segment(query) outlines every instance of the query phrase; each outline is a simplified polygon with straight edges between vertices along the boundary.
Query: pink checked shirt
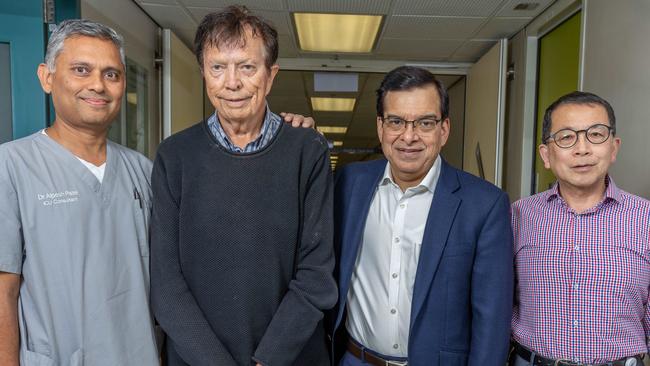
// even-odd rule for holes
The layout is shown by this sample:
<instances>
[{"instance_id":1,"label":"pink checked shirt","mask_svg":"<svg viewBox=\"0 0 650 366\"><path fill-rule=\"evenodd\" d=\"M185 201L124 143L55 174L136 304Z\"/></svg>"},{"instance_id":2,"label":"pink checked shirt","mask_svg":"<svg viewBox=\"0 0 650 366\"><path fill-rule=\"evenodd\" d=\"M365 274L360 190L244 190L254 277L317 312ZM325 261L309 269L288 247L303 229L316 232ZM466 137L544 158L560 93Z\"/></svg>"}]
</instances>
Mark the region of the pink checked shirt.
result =
<instances>
[{"instance_id":1,"label":"pink checked shirt","mask_svg":"<svg viewBox=\"0 0 650 366\"><path fill-rule=\"evenodd\" d=\"M544 357L584 363L601 363L649 351L647 339L650 335L650 312L648 307L650 280L650 201L619 190L608 177L608 183L604 199L595 207L579 215L569 207L558 193L557 184L549 190L518 201L512 206L512 220L515 248L516 288L512 322L514 340Z\"/></svg>"}]
</instances>

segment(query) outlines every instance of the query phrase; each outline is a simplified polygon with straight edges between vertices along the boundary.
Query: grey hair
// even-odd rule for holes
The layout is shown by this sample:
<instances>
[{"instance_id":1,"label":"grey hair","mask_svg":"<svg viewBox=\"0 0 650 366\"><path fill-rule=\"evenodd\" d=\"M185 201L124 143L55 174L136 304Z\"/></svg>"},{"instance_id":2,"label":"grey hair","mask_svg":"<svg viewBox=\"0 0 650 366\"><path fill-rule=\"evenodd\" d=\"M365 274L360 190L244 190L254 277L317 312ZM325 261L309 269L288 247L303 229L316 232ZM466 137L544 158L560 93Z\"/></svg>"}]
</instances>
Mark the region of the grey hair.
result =
<instances>
[{"instance_id":1,"label":"grey hair","mask_svg":"<svg viewBox=\"0 0 650 366\"><path fill-rule=\"evenodd\" d=\"M69 19L61 22L52 33L49 39L45 59L45 63L51 72L55 72L56 63L56 59L63 49L64 41L71 37L80 36L84 36L103 39L111 42L119 49L122 65L126 67L124 49L123 45L124 43L123 37L111 28L97 22L83 19Z\"/></svg>"}]
</instances>

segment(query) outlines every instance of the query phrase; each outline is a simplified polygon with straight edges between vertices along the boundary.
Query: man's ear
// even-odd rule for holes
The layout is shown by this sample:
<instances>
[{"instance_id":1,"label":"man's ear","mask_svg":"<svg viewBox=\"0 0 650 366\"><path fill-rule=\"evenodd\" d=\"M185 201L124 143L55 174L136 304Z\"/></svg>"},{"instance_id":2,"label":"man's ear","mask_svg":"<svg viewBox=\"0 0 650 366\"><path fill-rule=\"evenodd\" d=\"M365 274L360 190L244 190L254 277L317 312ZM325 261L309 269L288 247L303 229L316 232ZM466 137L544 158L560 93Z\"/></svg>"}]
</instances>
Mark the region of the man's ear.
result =
<instances>
[{"instance_id":1,"label":"man's ear","mask_svg":"<svg viewBox=\"0 0 650 366\"><path fill-rule=\"evenodd\" d=\"M273 81L275 77L279 71L280 67L278 64L275 64L271 66L271 73L272 79Z\"/></svg>"},{"instance_id":2,"label":"man's ear","mask_svg":"<svg viewBox=\"0 0 650 366\"><path fill-rule=\"evenodd\" d=\"M267 86L266 95L270 93L274 80L276 76L279 71L280 67L278 64L273 64L269 70L269 82Z\"/></svg>"},{"instance_id":3,"label":"man's ear","mask_svg":"<svg viewBox=\"0 0 650 366\"><path fill-rule=\"evenodd\" d=\"M620 137L613 136L613 140L612 142L614 146L610 160L610 161L612 164L616 162L617 154L620 148L621 142L621 141Z\"/></svg>"},{"instance_id":4,"label":"man's ear","mask_svg":"<svg viewBox=\"0 0 650 366\"><path fill-rule=\"evenodd\" d=\"M441 139L440 143L441 147L445 146L445 145L448 140L450 133L450 120L447 116L447 118L440 122L441 134Z\"/></svg>"},{"instance_id":5,"label":"man's ear","mask_svg":"<svg viewBox=\"0 0 650 366\"><path fill-rule=\"evenodd\" d=\"M45 93L50 94L52 89L51 84L52 84L51 79L54 73L50 71L46 64L40 63L37 69L37 75L42 88Z\"/></svg>"},{"instance_id":6,"label":"man's ear","mask_svg":"<svg viewBox=\"0 0 650 366\"><path fill-rule=\"evenodd\" d=\"M380 144L382 143L383 135L383 123L381 117L378 116L377 119L377 128L378 138L380 142Z\"/></svg>"},{"instance_id":7,"label":"man's ear","mask_svg":"<svg viewBox=\"0 0 650 366\"><path fill-rule=\"evenodd\" d=\"M538 148L539 153L542 160L546 169L550 169L550 164L549 153L548 149L550 148L545 144L540 144Z\"/></svg>"}]
</instances>

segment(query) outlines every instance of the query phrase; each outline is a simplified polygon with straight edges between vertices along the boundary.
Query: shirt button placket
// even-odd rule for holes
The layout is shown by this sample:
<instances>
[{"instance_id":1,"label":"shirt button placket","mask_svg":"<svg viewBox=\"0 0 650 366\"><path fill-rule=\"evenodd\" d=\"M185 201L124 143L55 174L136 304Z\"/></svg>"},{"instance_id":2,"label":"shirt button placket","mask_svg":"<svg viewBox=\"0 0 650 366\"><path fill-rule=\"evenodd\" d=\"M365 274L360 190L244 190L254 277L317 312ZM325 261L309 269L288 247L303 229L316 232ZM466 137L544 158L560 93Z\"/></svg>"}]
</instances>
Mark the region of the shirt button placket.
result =
<instances>
[{"instance_id":1,"label":"shirt button placket","mask_svg":"<svg viewBox=\"0 0 650 366\"><path fill-rule=\"evenodd\" d=\"M581 216L578 214L573 214L572 217L573 231L572 246L570 250L570 254L572 259L571 267L573 284L575 291L573 295L569 301L571 301L570 307L571 311L571 316L573 320L570 328L571 330L572 338L575 339L579 331L579 312L576 310L581 300L578 291L577 293L579 279L581 274L581 261L579 240L580 238L580 222ZM577 362L577 356L573 361Z\"/></svg>"},{"instance_id":2,"label":"shirt button placket","mask_svg":"<svg viewBox=\"0 0 650 366\"><path fill-rule=\"evenodd\" d=\"M399 318L394 314L397 314L397 308L399 301L399 281L396 280L401 270L401 261L402 251L401 244L404 227L405 211L403 208L407 205L403 202L404 198L403 196L397 199L397 206L392 223L393 243L391 248L389 272L392 279L389 284L389 302L391 318L390 322L392 326L390 332L396 335L399 328ZM394 339L394 344L398 343L398 339Z\"/></svg>"}]
</instances>

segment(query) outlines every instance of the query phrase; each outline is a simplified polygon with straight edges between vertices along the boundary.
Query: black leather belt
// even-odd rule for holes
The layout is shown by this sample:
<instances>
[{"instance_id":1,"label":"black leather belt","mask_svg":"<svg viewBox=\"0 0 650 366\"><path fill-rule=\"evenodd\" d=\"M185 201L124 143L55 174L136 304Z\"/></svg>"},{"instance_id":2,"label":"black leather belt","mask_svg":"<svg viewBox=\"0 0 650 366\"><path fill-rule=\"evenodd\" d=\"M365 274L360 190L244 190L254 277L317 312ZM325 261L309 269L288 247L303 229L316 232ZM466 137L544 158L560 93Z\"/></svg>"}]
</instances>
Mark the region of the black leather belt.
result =
<instances>
[{"instance_id":1,"label":"black leather belt","mask_svg":"<svg viewBox=\"0 0 650 366\"><path fill-rule=\"evenodd\" d=\"M353 341L348 338L347 347L347 351L355 357L361 360L364 360L365 362L374 366L407 366L409 362L404 362L385 359L374 354L368 352Z\"/></svg>"},{"instance_id":2,"label":"black leather belt","mask_svg":"<svg viewBox=\"0 0 650 366\"><path fill-rule=\"evenodd\" d=\"M537 366L643 366L643 359L646 354L641 354L628 357L606 363L592 364L577 363L570 360L555 360L542 357L536 354L533 359L532 365ZM512 342L513 348L513 353L527 361L531 361L531 356L533 352L522 346L516 342ZM514 363L511 356L510 365L514 365Z\"/></svg>"}]
</instances>

